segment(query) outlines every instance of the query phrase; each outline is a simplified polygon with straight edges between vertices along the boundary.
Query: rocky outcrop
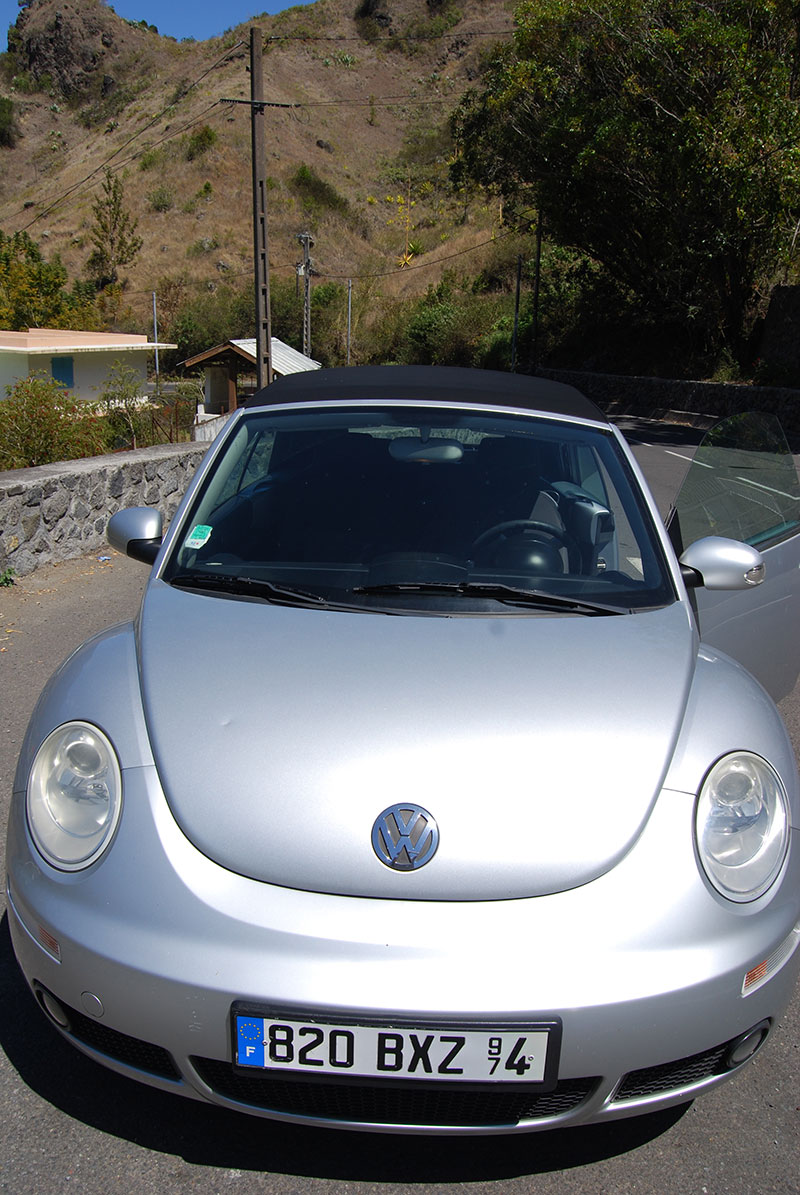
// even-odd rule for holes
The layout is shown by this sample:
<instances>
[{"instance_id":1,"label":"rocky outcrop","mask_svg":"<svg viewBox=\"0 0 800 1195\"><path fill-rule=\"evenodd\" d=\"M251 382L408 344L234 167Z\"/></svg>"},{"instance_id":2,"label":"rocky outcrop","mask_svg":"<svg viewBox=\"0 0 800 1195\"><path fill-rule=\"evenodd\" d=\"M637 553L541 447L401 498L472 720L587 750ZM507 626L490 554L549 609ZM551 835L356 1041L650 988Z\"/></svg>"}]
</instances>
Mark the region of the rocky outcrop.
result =
<instances>
[{"instance_id":1,"label":"rocky outcrop","mask_svg":"<svg viewBox=\"0 0 800 1195\"><path fill-rule=\"evenodd\" d=\"M16 25L15 55L20 66L31 74L40 85L49 78L54 89L66 98L82 95L94 88L102 89L104 78L112 79L109 66L115 55L115 26L120 19L98 0L95 4L84 0L67 0L56 7L47 0L35 0L19 14Z\"/></svg>"}]
</instances>

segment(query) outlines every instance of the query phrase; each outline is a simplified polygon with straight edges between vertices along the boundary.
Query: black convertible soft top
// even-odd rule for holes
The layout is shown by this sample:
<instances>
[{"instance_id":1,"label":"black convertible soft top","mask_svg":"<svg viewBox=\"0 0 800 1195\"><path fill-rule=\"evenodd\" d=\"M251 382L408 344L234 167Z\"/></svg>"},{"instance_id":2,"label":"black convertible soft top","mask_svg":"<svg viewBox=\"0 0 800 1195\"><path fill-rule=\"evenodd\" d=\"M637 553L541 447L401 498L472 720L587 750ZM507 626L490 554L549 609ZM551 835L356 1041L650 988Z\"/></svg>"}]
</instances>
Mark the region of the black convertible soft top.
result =
<instances>
[{"instance_id":1,"label":"black convertible soft top","mask_svg":"<svg viewBox=\"0 0 800 1195\"><path fill-rule=\"evenodd\" d=\"M599 408L574 387L546 379L496 371L454 367L385 365L346 367L306 371L282 377L254 394L244 405L251 407L299 402L385 400L464 402L469 404L514 407L602 422L608 421Z\"/></svg>"}]
</instances>

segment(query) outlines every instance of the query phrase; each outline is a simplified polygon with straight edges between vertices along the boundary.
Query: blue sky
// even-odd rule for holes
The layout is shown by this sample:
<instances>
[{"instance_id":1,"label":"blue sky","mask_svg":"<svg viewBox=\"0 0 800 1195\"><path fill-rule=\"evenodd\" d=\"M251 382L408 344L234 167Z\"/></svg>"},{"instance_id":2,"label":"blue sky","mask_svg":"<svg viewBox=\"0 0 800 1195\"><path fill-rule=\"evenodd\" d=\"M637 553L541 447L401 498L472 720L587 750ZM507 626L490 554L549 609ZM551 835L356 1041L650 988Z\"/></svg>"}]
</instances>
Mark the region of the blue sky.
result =
<instances>
[{"instance_id":1,"label":"blue sky","mask_svg":"<svg viewBox=\"0 0 800 1195\"><path fill-rule=\"evenodd\" d=\"M279 0L227 0L221 4L218 0L127 0L113 0L111 5L117 14L131 20L144 20L156 26L161 34L170 35L179 39L190 36L200 40L215 36L248 20L251 16L263 13L275 14L295 5ZM16 21L19 10L16 0L0 0L0 49L5 50L8 26ZM310 3L312 0L296 0L297 3Z\"/></svg>"}]
</instances>

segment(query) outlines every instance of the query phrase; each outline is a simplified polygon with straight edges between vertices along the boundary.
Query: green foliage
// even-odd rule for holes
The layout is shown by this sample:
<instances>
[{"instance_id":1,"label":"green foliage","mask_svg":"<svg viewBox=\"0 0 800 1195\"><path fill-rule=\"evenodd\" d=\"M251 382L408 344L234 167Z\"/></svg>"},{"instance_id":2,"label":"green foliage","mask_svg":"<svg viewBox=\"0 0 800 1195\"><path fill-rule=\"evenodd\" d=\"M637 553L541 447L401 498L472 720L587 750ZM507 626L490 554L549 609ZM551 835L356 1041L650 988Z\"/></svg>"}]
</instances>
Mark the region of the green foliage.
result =
<instances>
[{"instance_id":1,"label":"green foliage","mask_svg":"<svg viewBox=\"0 0 800 1195\"><path fill-rule=\"evenodd\" d=\"M420 42L433 41L441 37L461 21L463 15L455 0L428 0L429 15L409 21L400 33L393 34L389 39L389 47L409 55L414 55L419 51Z\"/></svg>"},{"instance_id":2,"label":"green foliage","mask_svg":"<svg viewBox=\"0 0 800 1195\"><path fill-rule=\"evenodd\" d=\"M197 258L213 251L219 247L219 243L216 237L203 237L192 243L187 247L186 254L188 258Z\"/></svg>"},{"instance_id":3,"label":"green foliage","mask_svg":"<svg viewBox=\"0 0 800 1195\"><path fill-rule=\"evenodd\" d=\"M12 77L12 84L15 90L22 94L34 94L42 89L36 78L29 71L20 71Z\"/></svg>"},{"instance_id":4,"label":"green foliage","mask_svg":"<svg viewBox=\"0 0 800 1195\"><path fill-rule=\"evenodd\" d=\"M105 420L109 445L114 448L136 448L148 442L152 428L148 401L142 397L143 380L140 374L132 367L117 359L108 372L101 396L105 412Z\"/></svg>"},{"instance_id":5,"label":"green foliage","mask_svg":"<svg viewBox=\"0 0 800 1195\"><path fill-rule=\"evenodd\" d=\"M166 356L165 367L172 367L179 362L231 339L248 337L255 334L254 298L252 288L248 286L239 288L223 286L217 288L213 293L207 292L190 298L183 302L169 325L169 337L179 345L177 351Z\"/></svg>"},{"instance_id":6,"label":"green foliage","mask_svg":"<svg viewBox=\"0 0 800 1195\"><path fill-rule=\"evenodd\" d=\"M174 201L174 191L165 185L160 185L147 194L147 199L153 211L163 213L168 211L173 207Z\"/></svg>"},{"instance_id":7,"label":"green foliage","mask_svg":"<svg viewBox=\"0 0 800 1195\"><path fill-rule=\"evenodd\" d=\"M45 261L38 245L24 232L7 235L0 231L0 327L12 330L20 330L34 326L69 327L80 326L87 330L96 329L98 320L90 287L75 283L70 291L66 290L67 273L57 255L49 262Z\"/></svg>"},{"instance_id":8,"label":"green foliage","mask_svg":"<svg viewBox=\"0 0 800 1195\"><path fill-rule=\"evenodd\" d=\"M13 100L5 97L0 97L0 145L11 148L16 144L16 124Z\"/></svg>"},{"instance_id":9,"label":"green foliage","mask_svg":"<svg viewBox=\"0 0 800 1195\"><path fill-rule=\"evenodd\" d=\"M90 78L92 79L86 92L75 94L70 97L72 105L77 107L77 118L83 126L89 129L105 125L115 128L114 120L135 100L137 93L145 87L142 80L135 84L116 85L106 92L103 88L105 76L100 72Z\"/></svg>"},{"instance_id":10,"label":"green foliage","mask_svg":"<svg viewBox=\"0 0 800 1195\"><path fill-rule=\"evenodd\" d=\"M646 320L694 328L697 343L726 343L741 360L761 289L787 264L800 212L800 110L795 93L800 61L795 7L784 0L526 0L517 7L515 40L489 59L482 88L466 94L452 125L462 154L453 171L456 182L469 178L500 191L511 205L543 207L550 236L600 262L622 289L635 296Z\"/></svg>"},{"instance_id":11,"label":"green foliage","mask_svg":"<svg viewBox=\"0 0 800 1195\"><path fill-rule=\"evenodd\" d=\"M313 216L324 210L334 211L345 216L349 211L349 204L346 198L339 193L334 186L321 178L313 168L301 163L291 179L291 184L302 200L304 209Z\"/></svg>"},{"instance_id":12,"label":"green foliage","mask_svg":"<svg viewBox=\"0 0 800 1195\"><path fill-rule=\"evenodd\" d=\"M141 154L139 158L139 169L143 171L147 171L161 167L167 159L167 152L164 147L146 148Z\"/></svg>"},{"instance_id":13,"label":"green foliage","mask_svg":"<svg viewBox=\"0 0 800 1195\"><path fill-rule=\"evenodd\" d=\"M122 180L106 166L102 188L102 193L92 205L94 221L90 236L95 247L87 262L87 269L99 289L117 283L119 268L132 262L138 254L143 244L142 238L136 235L137 222L124 206Z\"/></svg>"},{"instance_id":14,"label":"green foliage","mask_svg":"<svg viewBox=\"0 0 800 1195\"><path fill-rule=\"evenodd\" d=\"M7 567L0 572L0 587L11 587L14 583L14 578L16 574L15 569L11 567Z\"/></svg>"},{"instance_id":15,"label":"green foliage","mask_svg":"<svg viewBox=\"0 0 800 1195\"><path fill-rule=\"evenodd\" d=\"M328 66L335 64L342 66L346 69L353 69L358 63L356 56L344 51L336 51L330 56L323 59L323 65Z\"/></svg>"},{"instance_id":16,"label":"green foliage","mask_svg":"<svg viewBox=\"0 0 800 1195\"><path fill-rule=\"evenodd\" d=\"M49 374L36 372L5 388L7 396L0 404L0 469L26 468L98 454L104 450L105 442L102 422L94 405L75 400Z\"/></svg>"},{"instance_id":17,"label":"green foliage","mask_svg":"<svg viewBox=\"0 0 800 1195\"><path fill-rule=\"evenodd\" d=\"M270 286L272 334L302 352L302 298L299 294L295 280L290 280L279 275L273 275Z\"/></svg>"},{"instance_id":18,"label":"green foliage","mask_svg":"<svg viewBox=\"0 0 800 1195\"><path fill-rule=\"evenodd\" d=\"M207 152L215 143L217 139L217 132L206 124L194 130L187 140L185 153L187 161L193 161Z\"/></svg>"},{"instance_id":19,"label":"green foliage","mask_svg":"<svg viewBox=\"0 0 800 1195\"><path fill-rule=\"evenodd\" d=\"M154 398L154 404L150 407L155 439L159 442L176 442L190 439L198 405L204 398L203 382L201 377L185 377L179 378L161 377L162 389Z\"/></svg>"},{"instance_id":20,"label":"green foliage","mask_svg":"<svg viewBox=\"0 0 800 1195\"><path fill-rule=\"evenodd\" d=\"M184 203L181 210L187 214L192 214L196 212L199 203L210 200L213 193L213 186L207 179L202 187L188 200Z\"/></svg>"}]
</instances>

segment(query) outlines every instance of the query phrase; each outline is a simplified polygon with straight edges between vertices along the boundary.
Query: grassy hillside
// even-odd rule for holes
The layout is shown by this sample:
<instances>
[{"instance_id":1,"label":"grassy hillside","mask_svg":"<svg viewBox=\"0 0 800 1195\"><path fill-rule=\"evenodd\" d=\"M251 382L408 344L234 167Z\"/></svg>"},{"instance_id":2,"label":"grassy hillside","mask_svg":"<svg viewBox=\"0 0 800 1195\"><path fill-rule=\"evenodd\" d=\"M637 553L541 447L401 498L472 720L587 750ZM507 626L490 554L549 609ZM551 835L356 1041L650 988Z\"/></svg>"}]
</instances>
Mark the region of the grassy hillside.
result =
<instances>
[{"instance_id":1,"label":"grassy hillside","mask_svg":"<svg viewBox=\"0 0 800 1195\"><path fill-rule=\"evenodd\" d=\"M167 325L169 304L245 281L252 273L250 107L223 101L249 99L249 22L207 42L176 41L121 18L98 0L33 0L11 29L0 75L0 96L11 102L8 145L0 147L0 229L8 234L25 228L48 255L58 252L72 279L85 275L93 208L106 163L123 178L126 204L137 218L144 245L135 262L124 270L129 318L147 327L153 290L158 289ZM423 292L461 252L482 245L498 226L499 212L450 190L447 165L451 152L446 117L477 72L481 54L511 29L511 5L502 0L319 0L312 5L253 20L264 34L264 97L273 104L266 115L270 258L275 278L292 279L302 254L296 235L307 230L316 238L312 256L321 280L354 277L362 305ZM461 259L472 273L482 267L481 249ZM398 262L409 251L414 269L398 269Z\"/></svg>"}]
</instances>

